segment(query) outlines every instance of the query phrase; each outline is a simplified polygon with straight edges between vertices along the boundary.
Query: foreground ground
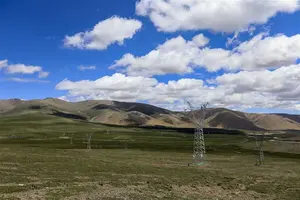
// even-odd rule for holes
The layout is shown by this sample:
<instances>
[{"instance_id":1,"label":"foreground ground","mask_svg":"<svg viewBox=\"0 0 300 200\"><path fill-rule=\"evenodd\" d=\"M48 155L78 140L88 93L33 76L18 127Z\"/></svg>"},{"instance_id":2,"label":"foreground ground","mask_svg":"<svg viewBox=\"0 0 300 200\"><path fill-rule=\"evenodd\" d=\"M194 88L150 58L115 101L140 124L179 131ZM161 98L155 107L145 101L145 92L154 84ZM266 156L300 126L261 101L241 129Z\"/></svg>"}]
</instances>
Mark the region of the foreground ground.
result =
<instances>
[{"instance_id":1,"label":"foreground ground","mask_svg":"<svg viewBox=\"0 0 300 200\"><path fill-rule=\"evenodd\" d=\"M266 142L265 147L268 151L265 155L265 165L258 167L254 165L256 157L255 143L244 136L214 135L206 135L207 155L207 163L202 166L190 166L186 165L191 161L192 141L192 136L176 132L135 129L116 128L65 120L59 121L49 118L44 119L40 116L30 117L21 118L0 119L0 199L121 199L241 199L245 200L258 199L300 199L300 157L294 145L274 143L270 141ZM93 132L92 150L86 150L86 133Z\"/></svg>"}]
</instances>

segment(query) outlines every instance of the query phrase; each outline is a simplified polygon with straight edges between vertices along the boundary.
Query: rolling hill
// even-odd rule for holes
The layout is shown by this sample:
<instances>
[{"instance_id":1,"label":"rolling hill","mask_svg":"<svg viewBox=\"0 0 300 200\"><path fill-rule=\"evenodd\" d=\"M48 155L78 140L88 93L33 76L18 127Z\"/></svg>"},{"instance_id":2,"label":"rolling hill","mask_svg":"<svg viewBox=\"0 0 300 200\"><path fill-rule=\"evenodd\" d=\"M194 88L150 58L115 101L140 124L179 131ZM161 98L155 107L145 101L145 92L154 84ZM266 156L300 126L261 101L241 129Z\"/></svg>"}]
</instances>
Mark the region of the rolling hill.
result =
<instances>
[{"instance_id":1,"label":"rolling hill","mask_svg":"<svg viewBox=\"0 0 300 200\"><path fill-rule=\"evenodd\" d=\"M85 120L95 123L99 123L115 125L129 126L156 126L179 127L186 128L194 126L189 117L190 113L176 112L147 104L100 100L91 100L79 102L67 102L59 99L51 98L47 98L42 100L33 100L25 101L17 99L0 100L0 117L11 116L26 116L37 113L45 115L49 115L57 117L79 120ZM245 113L222 108L209 108L207 114L205 121L206 128L207 127L256 131L269 130L300 130L300 115L278 114L263 114Z\"/></svg>"}]
</instances>

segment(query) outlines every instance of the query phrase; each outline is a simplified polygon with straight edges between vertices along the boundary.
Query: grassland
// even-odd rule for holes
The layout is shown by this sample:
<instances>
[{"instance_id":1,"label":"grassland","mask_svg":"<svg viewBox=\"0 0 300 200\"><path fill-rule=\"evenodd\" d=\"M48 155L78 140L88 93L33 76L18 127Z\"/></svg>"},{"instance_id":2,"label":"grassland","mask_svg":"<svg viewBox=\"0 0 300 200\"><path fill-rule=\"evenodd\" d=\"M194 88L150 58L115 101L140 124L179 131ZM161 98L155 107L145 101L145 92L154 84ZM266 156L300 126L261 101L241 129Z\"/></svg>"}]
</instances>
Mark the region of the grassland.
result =
<instances>
[{"instance_id":1,"label":"grassland","mask_svg":"<svg viewBox=\"0 0 300 200\"><path fill-rule=\"evenodd\" d=\"M245 200L260 199L300 199L300 148L292 147L287 143L265 142L265 165L258 167L254 165L256 157L255 142L245 136L239 135L206 135L207 155L207 162L202 166L187 166L191 162L192 144L193 140L192 135L168 131L132 128L120 128L81 122L52 116L30 115L0 118L0 199L124 199L241 199ZM86 150L86 133L93 133L92 142L92 150Z\"/></svg>"}]
</instances>

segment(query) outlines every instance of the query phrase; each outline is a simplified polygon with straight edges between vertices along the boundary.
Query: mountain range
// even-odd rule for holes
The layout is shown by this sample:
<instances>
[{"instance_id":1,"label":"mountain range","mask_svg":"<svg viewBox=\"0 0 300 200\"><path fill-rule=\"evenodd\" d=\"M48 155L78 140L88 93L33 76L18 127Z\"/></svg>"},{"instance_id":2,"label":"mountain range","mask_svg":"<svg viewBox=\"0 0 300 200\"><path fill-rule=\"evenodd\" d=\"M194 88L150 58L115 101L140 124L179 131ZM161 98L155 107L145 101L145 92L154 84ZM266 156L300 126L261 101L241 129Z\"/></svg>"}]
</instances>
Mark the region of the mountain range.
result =
<instances>
[{"instance_id":1,"label":"mountain range","mask_svg":"<svg viewBox=\"0 0 300 200\"><path fill-rule=\"evenodd\" d=\"M69 102L54 98L48 98L41 100L30 100L26 101L17 99L0 100L0 117L13 116L18 116L34 114L50 115L54 116L79 120L85 120L90 122L114 125L131 126L161 126L170 127L189 128L195 126L191 119L191 112L177 112L147 104L137 103L102 100L90 100L79 102ZM268 130L300 130L300 115L280 114L261 114L240 112L222 108L208 108L205 120L205 127L239 130L259 131ZM200 111L196 111L195 116L199 115Z\"/></svg>"}]
</instances>

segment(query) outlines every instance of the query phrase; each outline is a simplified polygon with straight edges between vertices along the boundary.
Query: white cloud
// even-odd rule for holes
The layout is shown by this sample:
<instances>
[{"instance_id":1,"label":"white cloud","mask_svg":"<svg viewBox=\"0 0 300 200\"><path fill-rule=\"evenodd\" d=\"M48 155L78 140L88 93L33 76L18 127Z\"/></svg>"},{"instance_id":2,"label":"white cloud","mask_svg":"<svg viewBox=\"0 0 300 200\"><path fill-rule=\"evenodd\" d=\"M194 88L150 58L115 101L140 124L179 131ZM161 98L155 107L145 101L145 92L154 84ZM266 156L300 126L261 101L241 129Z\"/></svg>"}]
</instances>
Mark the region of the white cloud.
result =
<instances>
[{"instance_id":1,"label":"white cloud","mask_svg":"<svg viewBox=\"0 0 300 200\"><path fill-rule=\"evenodd\" d=\"M46 78L51 73L43 71L42 67L38 66L29 65L21 64L8 64L8 60L2 60L4 61L0 61L0 69L3 68L7 74L31 74L38 73L38 77L41 78Z\"/></svg>"},{"instance_id":2,"label":"white cloud","mask_svg":"<svg viewBox=\"0 0 300 200\"><path fill-rule=\"evenodd\" d=\"M240 44L235 48L230 50L219 48L213 48L202 46L208 44L209 40L202 35L197 35L190 41L185 40L183 37L179 36L166 41L164 44L160 45L154 50L143 56L137 57L131 54L125 54L120 60L116 60L114 64L110 68L112 69L121 67L124 68L126 73L133 76L138 75L149 76L158 75L191 73L195 67L203 67L212 72L222 69L229 71L247 70L250 71L256 70L275 69L284 65L288 65L295 64L298 59L300 59L300 34L289 37L284 35L268 36L268 33L261 33L251 39Z\"/></svg>"},{"instance_id":3,"label":"white cloud","mask_svg":"<svg viewBox=\"0 0 300 200\"><path fill-rule=\"evenodd\" d=\"M300 104L296 104L295 106L295 110L296 110L300 111Z\"/></svg>"},{"instance_id":4,"label":"white cloud","mask_svg":"<svg viewBox=\"0 0 300 200\"><path fill-rule=\"evenodd\" d=\"M254 0L167 0L169 1L161 0L139 0L136 5L136 14L143 16L148 16L153 23L157 27L159 31L170 32L174 32L180 30L201 30L206 29L221 32L233 32L248 28L249 25L254 24L264 24L273 16L280 12L289 13L293 13L299 9L299 0L278 0L280 1L272 0L268 1Z\"/></svg>"},{"instance_id":5,"label":"white cloud","mask_svg":"<svg viewBox=\"0 0 300 200\"><path fill-rule=\"evenodd\" d=\"M295 105L299 101L300 95L300 89L299 85L300 77L300 64L296 65L284 66L273 71L266 70L262 71L244 71L237 73L225 74L216 78L216 82L218 83L218 88L225 88L228 92L224 99L229 99L232 104L233 97L237 99L236 104L240 104L240 106L247 107L270 108L274 108L278 107L290 109L295 109Z\"/></svg>"},{"instance_id":6,"label":"white cloud","mask_svg":"<svg viewBox=\"0 0 300 200\"><path fill-rule=\"evenodd\" d=\"M68 97L66 96L62 96L57 98L60 99L64 101L68 101L69 102L70 101Z\"/></svg>"},{"instance_id":7,"label":"white cloud","mask_svg":"<svg viewBox=\"0 0 300 200\"><path fill-rule=\"evenodd\" d=\"M261 33L252 38L251 40L243 42L231 51L223 49L216 49L204 48L200 53L196 61L195 62L199 65L205 66L210 71L216 71L220 69L235 70L243 69L244 70L255 70L274 69L280 67L284 65L290 65L295 63L300 57L300 35L298 34L290 37L283 35L269 36L265 33Z\"/></svg>"},{"instance_id":8,"label":"white cloud","mask_svg":"<svg viewBox=\"0 0 300 200\"><path fill-rule=\"evenodd\" d=\"M38 77L40 78L44 78L48 77L50 73L48 72L40 71Z\"/></svg>"},{"instance_id":9,"label":"white cloud","mask_svg":"<svg viewBox=\"0 0 300 200\"><path fill-rule=\"evenodd\" d=\"M242 66L242 68L248 70L259 69L274 68L279 67L283 65L287 65L294 64L300 57L299 50L300 52L300 34L289 37L283 35L279 35L272 37L266 37L265 38L263 34L259 34L249 41L243 42L236 48L234 53L231 57L232 59L236 59L238 63L229 63L233 68Z\"/></svg>"},{"instance_id":10,"label":"white cloud","mask_svg":"<svg viewBox=\"0 0 300 200\"><path fill-rule=\"evenodd\" d=\"M200 88L203 88L204 85L202 80L196 79L181 79L177 81L170 81L166 84L167 83L160 83L155 86L155 91L159 94L167 96L173 96L173 97L178 95L178 93L184 93L185 91L192 90Z\"/></svg>"},{"instance_id":11,"label":"white cloud","mask_svg":"<svg viewBox=\"0 0 300 200\"><path fill-rule=\"evenodd\" d=\"M142 25L140 21L133 19L129 19L123 18L116 16L110 18L100 22L94 26L92 30L78 33L72 36L66 36L64 40L64 46L82 49L87 49L102 50L106 49L110 45L116 43L122 45L125 39L131 39L135 35L137 31L141 29Z\"/></svg>"},{"instance_id":12,"label":"white cloud","mask_svg":"<svg viewBox=\"0 0 300 200\"><path fill-rule=\"evenodd\" d=\"M231 38L227 38L226 47L230 46L231 45L238 45L242 42L238 39L240 35L240 34L246 32L251 36L253 35L255 30L256 30L256 27L255 26L252 26L248 27L248 28L237 31L235 31L233 37Z\"/></svg>"},{"instance_id":13,"label":"white cloud","mask_svg":"<svg viewBox=\"0 0 300 200\"><path fill-rule=\"evenodd\" d=\"M210 40L202 34L201 34L194 36L192 40L193 42L194 43L200 47L202 47L208 44Z\"/></svg>"},{"instance_id":14,"label":"white cloud","mask_svg":"<svg viewBox=\"0 0 300 200\"><path fill-rule=\"evenodd\" d=\"M6 59L4 60L0 60L0 71L1 69L2 68L3 68L7 66L8 60Z\"/></svg>"},{"instance_id":15,"label":"white cloud","mask_svg":"<svg viewBox=\"0 0 300 200\"><path fill-rule=\"evenodd\" d=\"M82 71L89 70L95 70L96 68L96 66L85 66L81 65L77 67L79 68L78 69Z\"/></svg>"},{"instance_id":16,"label":"white cloud","mask_svg":"<svg viewBox=\"0 0 300 200\"><path fill-rule=\"evenodd\" d=\"M104 99L128 101L146 101L152 104L159 105L177 110L177 109L185 107L183 99L187 99L196 105L208 102L213 106L238 109L255 108L270 108L297 109L300 102L300 88L299 84L300 80L300 64L298 65L285 66L273 71L264 70L259 72L255 71L244 71L236 73L225 74L208 81L214 83L214 86L207 85L205 80L197 79L190 79L186 78L177 80L171 80L166 83L159 82L153 78L147 78L139 76L126 76L122 74L115 74L111 76L105 76L94 81L90 80L86 80L74 82L67 80L60 82L55 88L59 90L67 90L68 92L65 98L78 100L95 99Z\"/></svg>"},{"instance_id":17,"label":"white cloud","mask_svg":"<svg viewBox=\"0 0 300 200\"><path fill-rule=\"evenodd\" d=\"M119 88L121 90L129 90L136 89L137 86L141 88L156 85L157 81L155 79L151 78L146 78L141 76L133 77L129 77L124 75L124 74L117 73L110 76L105 76L95 81L86 80L75 82L70 81L66 79L57 85L57 89L73 90L71 89L73 88L77 88L77 86L85 86L81 89L85 90L86 89L92 89L111 90L115 90L115 88Z\"/></svg>"},{"instance_id":18,"label":"white cloud","mask_svg":"<svg viewBox=\"0 0 300 200\"><path fill-rule=\"evenodd\" d=\"M179 36L166 41L164 44L160 45L154 50L153 50L146 55L141 57L136 57L131 54L126 54L119 60L115 61L115 64L110 67L111 69L119 67L126 67L126 72L130 75L136 76L137 75L150 76L154 75L175 74L181 74L193 72L192 68L194 64L193 59L199 55L200 47L206 45L210 40L201 34L194 37L192 41L186 41L183 37Z\"/></svg>"},{"instance_id":19,"label":"white cloud","mask_svg":"<svg viewBox=\"0 0 300 200\"><path fill-rule=\"evenodd\" d=\"M252 91L275 93L280 93L288 91L293 90L299 86L300 78L300 65L293 65L289 66L285 66L280 68L273 71L263 70L265 71L244 71L237 73L225 74L216 78L216 80L219 84L224 85L233 89L235 93L244 93Z\"/></svg>"},{"instance_id":20,"label":"white cloud","mask_svg":"<svg viewBox=\"0 0 300 200\"><path fill-rule=\"evenodd\" d=\"M6 68L6 72L10 74L20 73L25 74L34 74L34 73L42 71L42 68L38 66L27 66L23 64L15 64L11 65L8 65Z\"/></svg>"},{"instance_id":21,"label":"white cloud","mask_svg":"<svg viewBox=\"0 0 300 200\"><path fill-rule=\"evenodd\" d=\"M210 72L217 71L223 68L230 68L232 64L233 65L236 66L237 61L234 59L231 58L237 58L233 56L229 50L227 50L220 48L213 49L209 48L205 48L198 52L198 54L194 57L194 61L195 65L199 66L204 67Z\"/></svg>"},{"instance_id":22,"label":"white cloud","mask_svg":"<svg viewBox=\"0 0 300 200\"><path fill-rule=\"evenodd\" d=\"M157 80L152 78L146 78L141 76L133 77L129 77L122 74L117 73L111 76L105 76L94 81L89 80L85 80L74 82L67 79L64 80L58 84L57 83L56 89L61 90L68 90L71 96L89 96L95 99L110 99L112 98L122 100L128 100L135 99L138 95L140 93L146 92L146 90L153 86L157 84Z\"/></svg>"},{"instance_id":23,"label":"white cloud","mask_svg":"<svg viewBox=\"0 0 300 200\"><path fill-rule=\"evenodd\" d=\"M11 81L25 83L35 82L42 83L49 83L49 81L35 79L31 79L21 78L13 77L15 78L8 78L4 80Z\"/></svg>"}]
</instances>

